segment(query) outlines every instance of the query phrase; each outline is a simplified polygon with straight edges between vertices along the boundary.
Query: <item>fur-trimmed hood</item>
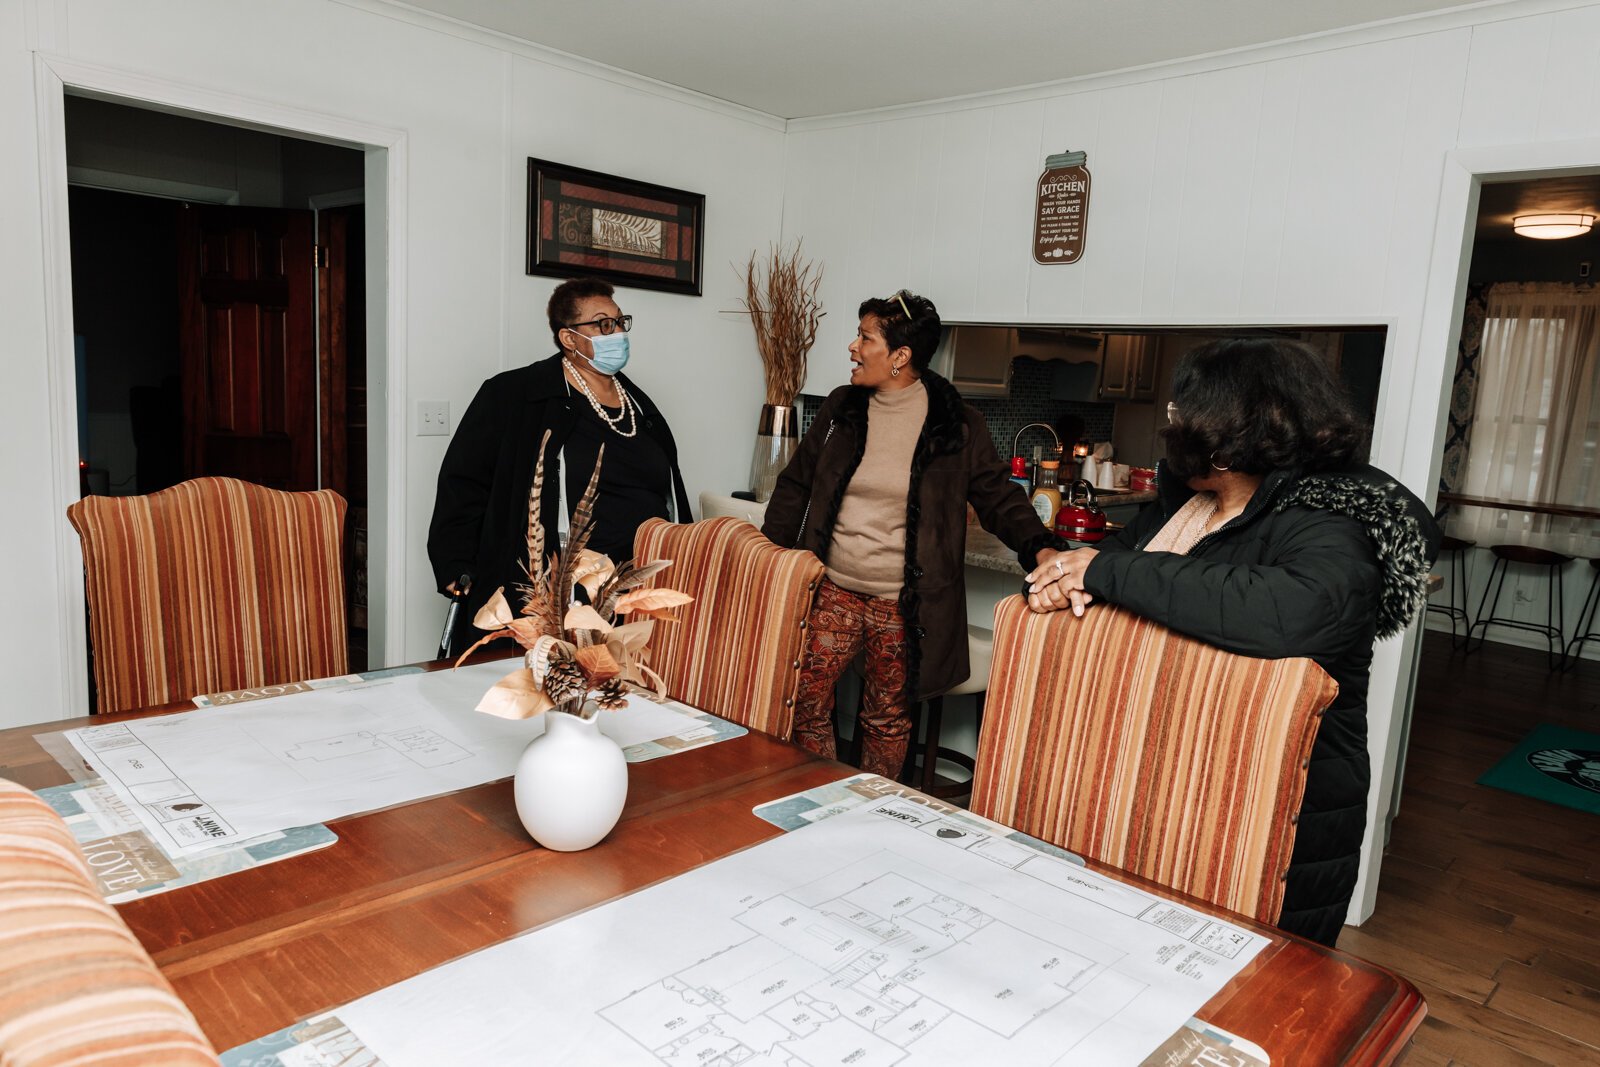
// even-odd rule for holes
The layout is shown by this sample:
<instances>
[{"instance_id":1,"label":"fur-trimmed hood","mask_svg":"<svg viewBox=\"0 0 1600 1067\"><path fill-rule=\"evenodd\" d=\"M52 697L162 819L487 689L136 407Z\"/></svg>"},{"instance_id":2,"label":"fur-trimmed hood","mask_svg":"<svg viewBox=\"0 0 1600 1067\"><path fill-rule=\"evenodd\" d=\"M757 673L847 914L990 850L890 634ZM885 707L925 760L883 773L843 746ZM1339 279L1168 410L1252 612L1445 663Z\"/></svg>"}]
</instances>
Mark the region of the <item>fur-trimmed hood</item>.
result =
<instances>
[{"instance_id":1,"label":"fur-trimmed hood","mask_svg":"<svg viewBox=\"0 0 1600 1067\"><path fill-rule=\"evenodd\" d=\"M1363 526L1372 542L1384 579L1377 615L1377 637L1381 639L1401 632L1426 607L1428 578L1440 546L1440 529L1421 501L1388 475L1370 466L1346 472L1308 475L1293 480L1275 501L1274 512L1297 506L1336 512L1353 518Z\"/></svg>"},{"instance_id":2,"label":"fur-trimmed hood","mask_svg":"<svg viewBox=\"0 0 1600 1067\"><path fill-rule=\"evenodd\" d=\"M1261 515L1302 507L1348 515L1362 526L1374 548L1383 579L1376 620L1376 636L1381 639L1399 633L1425 608L1430 570L1439 553L1441 530L1423 502L1387 473L1368 464L1340 471L1307 473L1297 470L1279 470L1268 473L1242 516L1244 526ZM1172 476L1162 460L1157 467L1157 489L1164 514L1170 518L1195 491Z\"/></svg>"}]
</instances>

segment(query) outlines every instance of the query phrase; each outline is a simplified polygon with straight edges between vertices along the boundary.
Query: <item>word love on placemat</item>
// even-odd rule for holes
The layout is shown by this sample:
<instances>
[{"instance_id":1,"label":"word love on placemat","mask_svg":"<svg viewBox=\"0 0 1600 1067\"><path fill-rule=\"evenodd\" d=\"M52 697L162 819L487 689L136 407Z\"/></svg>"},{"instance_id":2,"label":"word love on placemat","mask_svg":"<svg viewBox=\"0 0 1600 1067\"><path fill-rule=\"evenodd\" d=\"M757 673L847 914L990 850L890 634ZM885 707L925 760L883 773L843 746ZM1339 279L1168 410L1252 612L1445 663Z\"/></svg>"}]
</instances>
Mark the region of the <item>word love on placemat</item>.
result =
<instances>
[{"instance_id":1,"label":"word love on placemat","mask_svg":"<svg viewBox=\"0 0 1600 1067\"><path fill-rule=\"evenodd\" d=\"M324 825L294 827L181 858L172 858L156 844L117 793L96 779L38 790L38 795L53 807L72 830L105 899L113 904L168 891L333 845L338 837Z\"/></svg>"}]
</instances>

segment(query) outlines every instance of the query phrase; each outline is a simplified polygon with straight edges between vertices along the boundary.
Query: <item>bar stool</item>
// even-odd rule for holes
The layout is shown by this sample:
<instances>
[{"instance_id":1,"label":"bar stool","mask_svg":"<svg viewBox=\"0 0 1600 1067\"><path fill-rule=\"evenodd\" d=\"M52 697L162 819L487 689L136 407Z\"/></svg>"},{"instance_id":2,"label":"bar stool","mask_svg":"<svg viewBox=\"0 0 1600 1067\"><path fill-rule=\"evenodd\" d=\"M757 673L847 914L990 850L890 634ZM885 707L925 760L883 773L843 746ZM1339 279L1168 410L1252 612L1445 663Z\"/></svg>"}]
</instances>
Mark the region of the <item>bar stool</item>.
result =
<instances>
[{"instance_id":1,"label":"bar stool","mask_svg":"<svg viewBox=\"0 0 1600 1067\"><path fill-rule=\"evenodd\" d=\"M1597 608L1600 608L1600 558L1592 558L1588 561L1595 572L1591 585L1579 614L1576 627L1581 633L1567 646L1562 667L1563 670L1571 669L1576 663L1584 643L1590 640L1600 640L1600 633L1594 632L1593 627Z\"/></svg>"},{"instance_id":2,"label":"bar stool","mask_svg":"<svg viewBox=\"0 0 1600 1067\"><path fill-rule=\"evenodd\" d=\"M1494 625L1522 629L1543 635L1554 647L1554 652L1546 651L1551 670L1558 669L1562 664L1565 654L1564 633L1559 623L1564 617L1560 578L1560 570L1575 557L1527 545L1502 544L1489 546L1495 560L1477 612L1477 619L1469 627L1464 649L1469 653L1475 650L1472 645L1472 632L1480 627L1484 628L1475 648L1481 649L1486 640L1488 627ZM1506 572L1512 564L1545 567L1548 575L1547 622L1542 625L1494 615L1504 583ZM1494 586L1494 599L1489 603L1489 586ZM1485 615L1486 601L1489 611Z\"/></svg>"},{"instance_id":3,"label":"bar stool","mask_svg":"<svg viewBox=\"0 0 1600 1067\"><path fill-rule=\"evenodd\" d=\"M926 701L927 712L924 717L922 701L913 706L912 731L900 780L938 799L956 799L970 795L976 764L974 757L940 745L944 697L976 695L976 727L981 731L984 702L993 656L993 630L968 624L969 677L945 693ZM969 777L963 780L954 780L938 773L940 760L968 770ZM915 745L919 720L924 720L922 745Z\"/></svg>"},{"instance_id":4,"label":"bar stool","mask_svg":"<svg viewBox=\"0 0 1600 1067\"><path fill-rule=\"evenodd\" d=\"M1448 565L1451 577L1447 603L1443 605L1430 604L1426 610L1447 616L1451 620L1452 648L1461 647L1471 634L1472 622L1466 610L1468 594L1466 558L1468 550L1476 545L1475 541L1446 535L1441 538L1440 555L1452 554ZM1466 626L1466 635L1458 639L1456 629L1458 620ZM1456 605L1459 590L1461 606Z\"/></svg>"}]
</instances>

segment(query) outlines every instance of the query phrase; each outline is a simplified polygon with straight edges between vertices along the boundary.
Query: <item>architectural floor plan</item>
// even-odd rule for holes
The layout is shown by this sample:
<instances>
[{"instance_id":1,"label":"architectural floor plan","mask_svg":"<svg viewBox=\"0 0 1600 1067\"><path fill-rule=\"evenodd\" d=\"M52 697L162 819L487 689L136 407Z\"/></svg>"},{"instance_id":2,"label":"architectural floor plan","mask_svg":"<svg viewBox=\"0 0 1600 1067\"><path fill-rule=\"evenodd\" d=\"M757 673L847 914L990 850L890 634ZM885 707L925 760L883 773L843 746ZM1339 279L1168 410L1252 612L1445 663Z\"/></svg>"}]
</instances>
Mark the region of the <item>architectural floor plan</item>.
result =
<instances>
[{"instance_id":1,"label":"architectural floor plan","mask_svg":"<svg viewBox=\"0 0 1600 1067\"><path fill-rule=\"evenodd\" d=\"M313 824L509 777L526 745L543 730L543 718L511 721L473 711L482 694L507 671L505 662L495 661L455 670L416 674L68 731L65 736L84 762L116 792L160 848L173 858L293 827ZM632 759L645 759L745 732L674 702L661 705L632 694L623 710L604 713L599 726Z\"/></svg>"},{"instance_id":2,"label":"architectural floor plan","mask_svg":"<svg viewBox=\"0 0 1600 1067\"><path fill-rule=\"evenodd\" d=\"M639 1064L678 1067L878 1067L918 1063L1135 1064L1181 1026L1267 943L1256 934L899 798L889 798L784 836L411 979L331 1012L389 1067L447 1061Z\"/></svg>"}]
</instances>

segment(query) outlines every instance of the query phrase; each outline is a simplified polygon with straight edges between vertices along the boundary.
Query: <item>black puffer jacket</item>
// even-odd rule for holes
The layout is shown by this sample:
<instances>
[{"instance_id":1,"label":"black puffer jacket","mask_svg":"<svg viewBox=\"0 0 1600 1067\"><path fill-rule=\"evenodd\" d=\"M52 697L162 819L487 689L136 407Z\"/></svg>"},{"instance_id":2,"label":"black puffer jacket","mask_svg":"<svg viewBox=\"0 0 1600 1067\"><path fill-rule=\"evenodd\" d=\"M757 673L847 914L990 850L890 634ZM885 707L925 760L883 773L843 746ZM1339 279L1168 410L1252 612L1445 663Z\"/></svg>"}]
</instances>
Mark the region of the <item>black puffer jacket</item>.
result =
<instances>
[{"instance_id":1,"label":"black puffer jacket","mask_svg":"<svg viewBox=\"0 0 1600 1067\"><path fill-rule=\"evenodd\" d=\"M1438 554L1440 531L1422 502L1380 470L1364 467L1343 472L1306 475L1281 470L1268 475L1242 514L1200 541L1187 556L1141 550L1194 491L1159 471L1159 499L1144 508L1128 529L1102 543L1083 580L1089 593L1229 651L1267 658L1307 656L1322 666L1339 685L1339 695L1323 719L1314 747L1279 926L1331 946L1344 922L1358 873L1370 782L1366 704L1374 640L1398 634L1424 606L1429 568Z\"/></svg>"},{"instance_id":2,"label":"black puffer jacket","mask_svg":"<svg viewBox=\"0 0 1600 1067\"><path fill-rule=\"evenodd\" d=\"M999 459L982 415L963 401L953 386L933 371L923 371L920 379L928 393L928 411L912 458L907 498L904 583L898 605L908 636L907 688L918 700L944 692L965 680L970 673L965 612L964 562L968 502L984 527L1017 552L1023 566L1031 569L1040 548L1065 546L1041 523ZM778 482L766 510L762 533L780 546L807 549L826 561L841 502L866 449L870 389L846 385L830 394Z\"/></svg>"}]
</instances>

